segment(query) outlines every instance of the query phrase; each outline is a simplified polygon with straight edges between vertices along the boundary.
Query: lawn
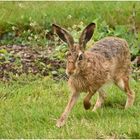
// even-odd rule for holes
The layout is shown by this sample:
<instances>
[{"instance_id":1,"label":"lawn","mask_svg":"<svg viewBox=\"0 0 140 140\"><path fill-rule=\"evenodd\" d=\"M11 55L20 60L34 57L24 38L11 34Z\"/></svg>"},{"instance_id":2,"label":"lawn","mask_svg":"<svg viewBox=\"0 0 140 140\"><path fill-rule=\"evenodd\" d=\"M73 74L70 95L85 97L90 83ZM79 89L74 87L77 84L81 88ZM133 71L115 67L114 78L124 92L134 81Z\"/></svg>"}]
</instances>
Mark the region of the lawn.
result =
<instances>
[{"instance_id":1,"label":"lawn","mask_svg":"<svg viewBox=\"0 0 140 140\"><path fill-rule=\"evenodd\" d=\"M56 36L52 36L51 27L52 23L56 23L70 31L74 37L74 39L78 39L85 26L92 22L96 22L96 28L93 37L87 47L87 48L92 47L91 44L107 36L115 36L123 38L127 40L133 59L140 55L140 11L140 2L122 2L118 1L104 2L92 1L88 2L76 1L71 2L61 1L62 2L54 1L28 2L14 1L7 2L1 1L0 6L0 79L0 138L14 139L17 138L67 138L117 138L140 138L140 81L136 81L131 78L130 84L136 95L134 106L126 110L124 108L126 100L126 95L116 87L113 85L108 85L105 87L108 94L108 97L103 107L96 112L92 112L92 109L86 111L83 106L83 99L86 93L81 93L80 98L70 114L65 126L61 128L56 128L56 121L60 116L64 109L69 99L70 93L66 80L62 80L65 71L63 63L65 63L64 55L67 48L65 44L59 40ZM39 69L37 75L35 76L30 68ZM97 98L97 93L92 99L93 106ZM138 67L134 66L135 71L140 69ZM25 68L23 64L28 64ZM135 78L135 72L132 76Z\"/></svg>"},{"instance_id":2,"label":"lawn","mask_svg":"<svg viewBox=\"0 0 140 140\"><path fill-rule=\"evenodd\" d=\"M125 104L126 98L125 94L121 92L118 88L112 85L107 85L106 90L108 93L108 97L103 108L98 110L97 112L93 112L90 110L86 111L83 107L83 98L86 93L82 93L80 98L78 102L72 111L65 126L61 128L57 128L55 125L56 121L66 106L69 95L70 95L66 81L56 81L52 80L48 77L40 78L33 76L24 76L15 81L8 83L0 83L0 138L140 138L140 102L140 89L139 87L140 83L133 80L131 80L131 86L136 94L136 100L133 107L129 109L125 110L123 109ZM96 95L96 96L91 99L94 105L97 95Z\"/></svg>"},{"instance_id":3,"label":"lawn","mask_svg":"<svg viewBox=\"0 0 140 140\"><path fill-rule=\"evenodd\" d=\"M28 28L32 22L36 24L36 23L43 27L44 28L49 29L50 25L54 22L64 26L71 26L74 24L79 24L81 21L87 24L95 20L99 19L101 21L99 22L106 21L110 26L114 26L113 27L118 24L121 25L125 25L132 24L133 21L132 16L136 16L135 17L135 21L138 28L139 28L140 20L140 12L139 14L140 7L140 3L138 2L118 2L120 1L112 2L100 2L96 1L84 2L77 2L79 1L73 2L66 2L62 1L60 2L56 1L50 2L20 2L15 1L17 2L0 2L0 16L1 14L0 21L0 31L2 32L10 30L12 26L16 26L18 28ZM137 12L133 15L133 11ZM135 10L134 10L134 6L135 6Z\"/></svg>"}]
</instances>

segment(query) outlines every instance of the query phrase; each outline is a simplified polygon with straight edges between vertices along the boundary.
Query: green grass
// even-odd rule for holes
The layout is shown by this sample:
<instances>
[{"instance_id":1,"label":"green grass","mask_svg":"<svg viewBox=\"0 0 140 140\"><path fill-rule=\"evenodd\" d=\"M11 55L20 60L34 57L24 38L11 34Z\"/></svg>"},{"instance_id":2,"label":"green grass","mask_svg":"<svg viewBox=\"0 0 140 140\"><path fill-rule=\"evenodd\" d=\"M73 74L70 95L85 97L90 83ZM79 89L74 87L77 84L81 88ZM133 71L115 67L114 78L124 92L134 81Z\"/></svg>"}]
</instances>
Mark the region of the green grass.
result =
<instances>
[{"instance_id":1,"label":"green grass","mask_svg":"<svg viewBox=\"0 0 140 140\"><path fill-rule=\"evenodd\" d=\"M29 24L35 21L38 24L43 27L48 29L53 22L59 23L60 25L67 26L71 26L74 24L79 24L81 21L87 24L91 22L96 19L100 19L100 23L101 22L105 20L109 25L114 26L119 24L120 25L131 25L132 23L132 16L133 6L135 3L135 12L136 10L135 20L137 27L139 27L140 21L140 2L87 2L81 2L83 1L77 2L53 2L21 2L15 1L17 2L0 2L0 16L1 14L0 21L0 28L1 32L4 31L9 30L13 25L19 27L17 28L22 28L27 26L31 26Z\"/></svg>"},{"instance_id":2,"label":"green grass","mask_svg":"<svg viewBox=\"0 0 140 140\"><path fill-rule=\"evenodd\" d=\"M85 95L83 92L78 102L72 111L65 126L60 129L55 126L57 120L63 111L67 103L70 93L67 85L65 81L56 82L47 77L43 78L33 76L24 77L24 76L16 81L12 81L9 83L4 83L0 82L0 138L140 138L140 93L140 82L131 81L131 86L136 94L136 100L133 107L127 110L123 110L126 99L126 95L114 86L107 87L108 97L103 108L98 110L96 113L90 110L88 111L84 110L83 105L83 99ZM33 37L38 34L43 41L44 46L46 46L45 30L50 28L52 23L55 22L65 27L67 27L82 26L78 23L83 22L82 28L87 24L93 21L98 23L97 31L95 33L94 39L98 40L103 37L108 35L109 30L114 35L125 38L129 42L132 54L138 53L134 49L139 46L139 42L131 31L133 25L132 14L134 3L136 12L135 19L136 26L138 30L140 29L140 2L72 2L49 2L0 2L0 35L4 41L4 43L0 42L0 44L10 44L10 40L14 44L24 44L24 41L30 41L27 37ZM97 97L97 94L92 100L93 104L94 104ZM37 40L33 39L34 43L33 46L37 44ZM16 37L15 33L19 33L20 35ZM74 34L77 33L76 27L75 31ZM139 32L137 36L140 36Z\"/></svg>"},{"instance_id":3,"label":"green grass","mask_svg":"<svg viewBox=\"0 0 140 140\"><path fill-rule=\"evenodd\" d=\"M108 93L108 97L104 106L102 109L100 109L95 113L90 110L88 111L84 110L83 105L83 98L85 95L85 93L82 94L78 102L72 111L65 126L61 128L56 128L55 124L60 115L63 111L67 103L68 98L70 94L67 85L65 81L61 81L57 82L52 80L49 78L43 78L33 77L22 77L18 80L10 83L0 83L0 138L140 138L140 101L140 86L139 88L140 83L136 82L133 79L131 82L131 86L136 93L136 100L133 107L127 110L123 109L126 100L126 96L117 88L114 86L110 86L106 88ZM92 102L95 103L96 96L92 98Z\"/></svg>"},{"instance_id":4,"label":"green grass","mask_svg":"<svg viewBox=\"0 0 140 140\"><path fill-rule=\"evenodd\" d=\"M1 1L0 4L0 36L1 38L0 45L9 45L16 44L20 45L33 46L33 47L37 46L47 47L51 45L50 40L46 37L46 33L49 36L48 32L51 30L52 23L56 23L64 27L68 28L75 36L79 38L78 31L82 31L84 27L88 24L92 22L96 22L96 30L94 34L94 40L96 41L106 36L116 36L121 37L127 40L129 44L131 51L132 55L139 55L139 47L140 33L138 32L140 29L140 2L133 2L107 1L109 2L92 1L88 2L82 1L68 2L64 1L56 1L50 2L52 1L32 2L7 2ZM133 32L133 30L135 27L137 31Z\"/></svg>"}]
</instances>

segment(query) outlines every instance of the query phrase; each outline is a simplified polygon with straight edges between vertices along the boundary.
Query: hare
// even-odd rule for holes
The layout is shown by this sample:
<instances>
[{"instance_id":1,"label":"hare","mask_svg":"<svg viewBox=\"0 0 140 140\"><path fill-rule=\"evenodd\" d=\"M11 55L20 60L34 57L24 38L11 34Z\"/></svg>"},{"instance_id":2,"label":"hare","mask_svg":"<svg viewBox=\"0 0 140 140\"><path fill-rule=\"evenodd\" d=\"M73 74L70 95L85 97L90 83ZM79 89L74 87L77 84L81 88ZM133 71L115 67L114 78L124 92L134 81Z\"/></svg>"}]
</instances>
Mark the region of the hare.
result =
<instances>
[{"instance_id":1,"label":"hare","mask_svg":"<svg viewBox=\"0 0 140 140\"><path fill-rule=\"evenodd\" d=\"M65 109L60 118L57 122L56 127L60 127L64 125L68 117L68 116L76 102L79 96L80 92L87 92L87 94L85 98L84 99L84 108L88 110L91 106L90 100L93 95L98 91L99 95L97 100L93 109L93 111L96 111L96 109L100 108L104 102L106 95L105 91L103 89L103 85L111 81L117 85L120 89L124 91L127 96L127 100L126 103L125 108L132 106L134 101L135 95L132 91L129 86L129 76L131 69L130 53L129 50L127 42L123 39L116 37L106 37L95 43L92 48L85 52L85 48L87 43L91 38L93 34L95 27L95 23L91 23L84 29L79 39L79 43L75 43L73 38L68 32L68 31L55 24L52 25L53 30L59 37L62 40L68 44L69 50L66 55L67 59L66 69L66 73L69 77L68 84L72 93L72 94L68 103Z\"/></svg>"}]
</instances>

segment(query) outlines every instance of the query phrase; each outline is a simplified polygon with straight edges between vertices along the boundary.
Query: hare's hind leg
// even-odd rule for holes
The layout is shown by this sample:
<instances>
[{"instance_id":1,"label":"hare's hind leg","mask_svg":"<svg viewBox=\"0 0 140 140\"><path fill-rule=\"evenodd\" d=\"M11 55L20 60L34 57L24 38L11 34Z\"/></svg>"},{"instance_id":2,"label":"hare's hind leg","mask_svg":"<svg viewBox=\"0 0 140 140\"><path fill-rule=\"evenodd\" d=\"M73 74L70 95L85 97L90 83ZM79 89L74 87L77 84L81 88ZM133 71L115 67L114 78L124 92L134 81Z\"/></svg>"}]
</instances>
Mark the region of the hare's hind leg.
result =
<instances>
[{"instance_id":1,"label":"hare's hind leg","mask_svg":"<svg viewBox=\"0 0 140 140\"><path fill-rule=\"evenodd\" d=\"M122 90L124 91L127 96L127 100L125 106L125 108L128 108L132 106L134 102L135 97L135 93L130 89L129 82L129 78L130 77L126 76L119 79L120 80L115 80L116 85Z\"/></svg>"},{"instance_id":2,"label":"hare's hind leg","mask_svg":"<svg viewBox=\"0 0 140 140\"><path fill-rule=\"evenodd\" d=\"M103 104L106 97L107 96L104 90L100 88L98 91L99 95L98 93L98 98L94 107L92 111L95 111L103 105L101 104Z\"/></svg>"}]
</instances>

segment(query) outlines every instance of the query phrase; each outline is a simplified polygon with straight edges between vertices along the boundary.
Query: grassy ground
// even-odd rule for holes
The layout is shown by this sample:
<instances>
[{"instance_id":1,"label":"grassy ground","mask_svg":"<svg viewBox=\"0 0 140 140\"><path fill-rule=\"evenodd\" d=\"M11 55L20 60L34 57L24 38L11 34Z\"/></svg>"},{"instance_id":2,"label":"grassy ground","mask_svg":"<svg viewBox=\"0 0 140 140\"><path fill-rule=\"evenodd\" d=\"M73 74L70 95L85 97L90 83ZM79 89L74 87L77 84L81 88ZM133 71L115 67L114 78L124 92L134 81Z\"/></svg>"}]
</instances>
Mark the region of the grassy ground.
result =
<instances>
[{"instance_id":1,"label":"grassy ground","mask_svg":"<svg viewBox=\"0 0 140 140\"><path fill-rule=\"evenodd\" d=\"M67 85L65 81L61 81L57 82L50 79L51 78L25 77L21 77L20 79L14 82L8 83L0 83L0 138L140 138L140 102L140 86L139 88L140 83L131 80L131 86L136 93L136 100L133 107L127 110L123 109L125 103L126 97L121 91L114 86L107 87L108 97L104 107L95 113L90 110L88 111L84 110L82 102L85 95L84 92L81 96L78 102L72 111L67 122L65 126L61 128L58 128L55 126L56 120L59 117L67 103L69 92ZM94 104L97 94L92 100Z\"/></svg>"},{"instance_id":2,"label":"grassy ground","mask_svg":"<svg viewBox=\"0 0 140 140\"><path fill-rule=\"evenodd\" d=\"M118 89L114 86L107 87L108 97L103 108L94 113L94 112L84 110L83 105L84 92L81 96L78 102L72 111L65 126L60 129L55 126L56 121L64 109L67 103L69 95L69 91L66 82L61 80L58 82L54 81L47 77L43 78L28 76L23 76L16 81L12 81L9 83L4 83L0 82L0 138L140 138L140 102L139 104L140 96L140 83L133 80L131 82L131 86L136 93L136 100L133 107L127 110L123 109L127 97ZM98 40L103 37L108 35L112 31L113 35L125 38L129 42L132 54L137 54L135 48L139 46L139 40L136 40L135 36L130 32L133 26L135 20L137 30L140 29L140 2L0 2L0 39L2 35L2 40L0 40L0 45L5 44L9 44L12 40L12 44L26 44L30 40L29 47L32 43L34 47L37 43L37 37L41 43L46 45L46 41L45 34L53 22L55 22L63 26L70 27L78 26L80 22L87 24L93 21L97 22L99 26L97 27L98 31L95 34L94 39ZM92 100L94 105L97 94ZM135 14L133 8L135 4ZM33 37L34 45L31 41ZM5 43L1 43L3 39ZM123 27L117 25L124 25ZM132 18L133 15L135 19ZM113 32L110 28L114 30Z\"/></svg>"},{"instance_id":3,"label":"grassy ground","mask_svg":"<svg viewBox=\"0 0 140 140\"><path fill-rule=\"evenodd\" d=\"M52 23L56 23L73 31L72 33L75 37L79 37L78 32L82 30L86 25L92 22L96 22L96 29L94 35L94 40L96 41L106 36L116 36L121 37L127 40L131 49L131 53L134 55L138 55L140 38L140 33L138 32L140 28L140 2L118 2L120 1L112 2L97 2L99 1L84 2L80 1L72 2L60 1L62 2L55 1L51 2L17 2L19 1L13 2L7 2L1 1L0 4L0 36L1 42L0 40L0 45L5 45L14 44L31 46L36 47L40 46L47 47L51 44L49 39L53 37L49 33Z\"/></svg>"},{"instance_id":4,"label":"grassy ground","mask_svg":"<svg viewBox=\"0 0 140 140\"><path fill-rule=\"evenodd\" d=\"M72 35L80 37L77 32L82 30L86 25L92 22L96 22L96 30L94 34L94 39L95 41L99 40L105 36L115 36L122 37L127 40L131 49L131 53L134 55L138 55L138 49L140 37L140 33L138 32L140 28L140 2L118 2L120 1L112 2L97 2L99 1L84 2L80 1L72 2L60 1L62 2L55 1L51 2L17 2L19 1L13 2L7 2L1 1L0 4L0 36L1 42L0 40L0 45L5 45L14 44L31 46L35 47L36 46L41 46L45 47L49 46L49 40L50 38L48 32L50 31L52 23L56 23L73 31Z\"/></svg>"},{"instance_id":5,"label":"grassy ground","mask_svg":"<svg viewBox=\"0 0 140 140\"><path fill-rule=\"evenodd\" d=\"M30 23L36 23L47 28L54 22L67 26L71 26L74 24L79 24L81 21L86 23L86 24L91 22L96 19L99 19L101 23L104 19L109 25L114 26L117 24L124 25L131 24L132 20L132 13L134 4L136 13L135 18L136 25L139 27L140 21L140 12L139 14L140 6L140 2L53 2L49 1L51 2L0 2L0 13L1 17L0 18L0 28L1 32L7 30L9 30L12 26L16 26L19 28L21 28L25 26L29 26Z\"/></svg>"}]
</instances>

